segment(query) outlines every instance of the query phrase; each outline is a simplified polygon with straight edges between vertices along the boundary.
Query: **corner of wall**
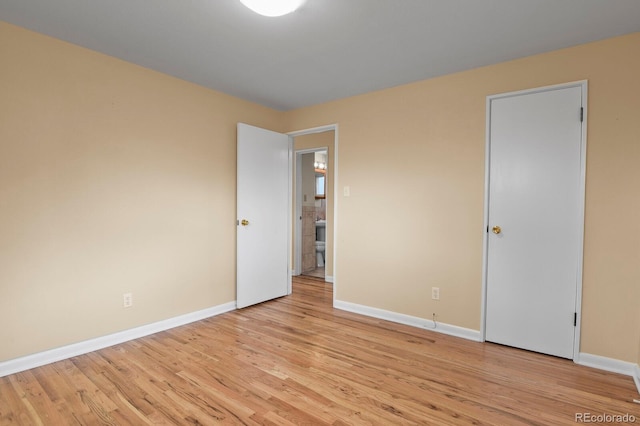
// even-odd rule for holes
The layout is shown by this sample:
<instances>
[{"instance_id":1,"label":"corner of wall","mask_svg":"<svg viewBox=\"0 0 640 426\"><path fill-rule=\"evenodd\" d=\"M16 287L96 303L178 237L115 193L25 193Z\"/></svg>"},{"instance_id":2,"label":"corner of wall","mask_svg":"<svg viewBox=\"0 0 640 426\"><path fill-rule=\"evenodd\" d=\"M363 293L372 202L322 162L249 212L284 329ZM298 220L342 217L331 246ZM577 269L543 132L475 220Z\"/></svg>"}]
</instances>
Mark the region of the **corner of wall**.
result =
<instances>
[{"instance_id":1,"label":"corner of wall","mask_svg":"<svg viewBox=\"0 0 640 426\"><path fill-rule=\"evenodd\" d=\"M635 376L634 370L638 366L633 363L587 353L581 352L575 360L576 364L611 372L621 374L628 376Z\"/></svg>"}]
</instances>

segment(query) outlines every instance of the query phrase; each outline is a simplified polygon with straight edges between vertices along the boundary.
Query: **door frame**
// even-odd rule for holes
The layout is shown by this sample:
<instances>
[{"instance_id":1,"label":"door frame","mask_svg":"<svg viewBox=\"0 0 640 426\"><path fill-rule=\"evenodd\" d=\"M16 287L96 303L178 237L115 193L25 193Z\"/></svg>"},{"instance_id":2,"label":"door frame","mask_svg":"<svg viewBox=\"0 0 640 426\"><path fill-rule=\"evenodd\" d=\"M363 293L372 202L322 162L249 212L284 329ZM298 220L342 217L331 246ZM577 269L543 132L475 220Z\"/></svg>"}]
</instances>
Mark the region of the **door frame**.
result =
<instances>
[{"instance_id":1,"label":"door frame","mask_svg":"<svg viewBox=\"0 0 640 426\"><path fill-rule=\"evenodd\" d=\"M536 88L490 95L486 99L485 153L485 172L484 205L482 272L481 311L481 327L480 331L481 341L486 341L487 278L488 267L489 219L490 178L491 128L491 101L502 98L519 96L575 87L581 88L582 98L582 109L580 160L579 195L578 223L580 224L579 241L579 250L577 262L576 302L575 311L577 315L573 346L574 346L573 358L574 362L578 362L580 351L581 319L582 302L584 238L585 199L586 185L586 156L587 134L587 99L588 80L581 80L572 82L540 87Z\"/></svg>"},{"instance_id":2,"label":"door frame","mask_svg":"<svg viewBox=\"0 0 640 426\"><path fill-rule=\"evenodd\" d=\"M297 150L294 149L294 154L295 176L294 180L295 184L295 219L293 245L292 249L294 254L294 267L292 273L294 275L301 275L302 249L302 226L300 218L302 214L302 189L301 185L302 177L302 168L297 166L301 163L301 155L319 152L328 152L328 147L319 147L317 148L313 148Z\"/></svg>"},{"instance_id":3,"label":"door frame","mask_svg":"<svg viewBox=\"0 0 640 426\"><path fill-rule=\"evenodd\" d=\"M316 133L320 133L330 131L334 131L333 162L333 240L333 293L333 305L335 305L337 284L337 259L338 245L337 241L338 221L338 178L339 162L338 158L339 146L338 142L339 138L339 131L338 124L336 123L295 131L285 133L293 139L296 137ZM289 238L290 242L290 259L294 255L292 243L292 238ZM299 268L299 264L296 259L295 268ZM292 227L297 226L298 220L295 226L292 220ZM291 294L291 287L289 292ZM291 286L291 280L289 285Z\"/></svg>"}]
</instances>

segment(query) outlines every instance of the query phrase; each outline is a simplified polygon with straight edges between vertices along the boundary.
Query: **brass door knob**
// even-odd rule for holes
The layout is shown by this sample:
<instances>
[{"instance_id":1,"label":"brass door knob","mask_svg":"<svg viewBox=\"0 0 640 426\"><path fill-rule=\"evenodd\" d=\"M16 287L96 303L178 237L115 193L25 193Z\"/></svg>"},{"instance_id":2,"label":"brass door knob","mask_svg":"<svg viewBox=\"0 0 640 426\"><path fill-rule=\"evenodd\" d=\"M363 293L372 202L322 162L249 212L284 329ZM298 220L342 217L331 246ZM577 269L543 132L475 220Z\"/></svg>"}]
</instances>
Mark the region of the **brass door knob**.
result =
<instances>
[{"instance_id":1,"label":"brass door knob","mask_svg":"<svg viewBox=\"0 0 640 426\"><path fill-rule=\"evenodd\" d=\"M492 228L492 232L495 234L500 234L501 232L501 227L499 226L495 226Z\"/></svg>"},{"instance_id":2,"label":"brass door knob","mask_svg":"<svg viewBox=\"0 0 640 426\"><path fill-rule=\"evenodd\" d=\"M245 226L249 225L249 221L245 219L244 219L241 221L241 225L244 226Z\"/></svg>"}]
</instances>

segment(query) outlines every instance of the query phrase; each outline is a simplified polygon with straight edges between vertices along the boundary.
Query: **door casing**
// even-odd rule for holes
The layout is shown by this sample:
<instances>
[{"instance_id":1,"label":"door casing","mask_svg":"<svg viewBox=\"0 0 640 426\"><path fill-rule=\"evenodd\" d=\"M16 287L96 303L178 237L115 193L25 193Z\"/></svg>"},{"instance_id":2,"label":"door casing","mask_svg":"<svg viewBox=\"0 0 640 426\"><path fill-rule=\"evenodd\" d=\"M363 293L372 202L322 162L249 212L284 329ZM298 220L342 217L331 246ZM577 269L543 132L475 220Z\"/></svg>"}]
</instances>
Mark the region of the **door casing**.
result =
<instances>
[{"instance_id":1,"label":"door casing","mask_svg":"<svg viewBox=\"0 0 640 426\"><path fill-rule=\"evenodd\" d=\"M337 262L338 242L337 238L338 226L338 190L339 150L339 131L338 124L331 124L322 126L289 132L286 134L293 138L309 134L326 132L329 131L334 131L333 162L333 237L333 298L333 304L335 305L338 281L338 266ZM294 256L292 249L290 242L290 256ZM297 258L294 264L299 265ZM293 222L291 226L296 226ZM295 275L295 270L291 272ZM292 293L290 288L289 293Z\"/></svg>"},{"instance_id":2,"label":"door casing","mask_svg":"<svg viewBox=\"0 0 640 426\"><path fill-rule=\"evenodd\" d=\"M573 345L574 349L573 360L577 362L579 358L580 350L581 320L582 292L583 251L584 241L584 213L586 178L586 147L587 137L586 133L587 127L587 91L588 87L587 80L566 83L487 96L486 107L485 183L483 238L483 257L481 315L481 327L480 334L483 342L486 338L487 281L489 234L490 182L491 114L491 101L500 98L524 95L574 87L580 87L582 92L583 106L580 158L579 196L578 223L582 224L579 235L579 241L580 251L578 255L576 295L576 308L577 318Z\"/></svg>"}]
</instances>

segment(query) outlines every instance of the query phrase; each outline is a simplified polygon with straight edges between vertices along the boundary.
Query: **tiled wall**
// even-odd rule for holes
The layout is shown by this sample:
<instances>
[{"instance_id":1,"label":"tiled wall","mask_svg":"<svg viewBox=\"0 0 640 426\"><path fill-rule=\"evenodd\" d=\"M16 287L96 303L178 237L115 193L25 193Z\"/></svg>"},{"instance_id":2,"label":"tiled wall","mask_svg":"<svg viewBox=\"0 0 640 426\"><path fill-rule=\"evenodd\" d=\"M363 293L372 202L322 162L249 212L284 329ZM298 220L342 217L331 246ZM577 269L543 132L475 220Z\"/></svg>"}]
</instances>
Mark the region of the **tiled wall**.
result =
<instances>
[{"instance_id":1,"label":"tiled wall","mask_svg":"<svg viewBox=\"0 0 640 426\"><path fill-rule=\"evenodd\" d=\"M315 227L316 215L316 206L303 206L302 209L302 269L302 273L311 271L316 268L316 256L315 245L316 231Z\"/></svg>"}]
</instances>

